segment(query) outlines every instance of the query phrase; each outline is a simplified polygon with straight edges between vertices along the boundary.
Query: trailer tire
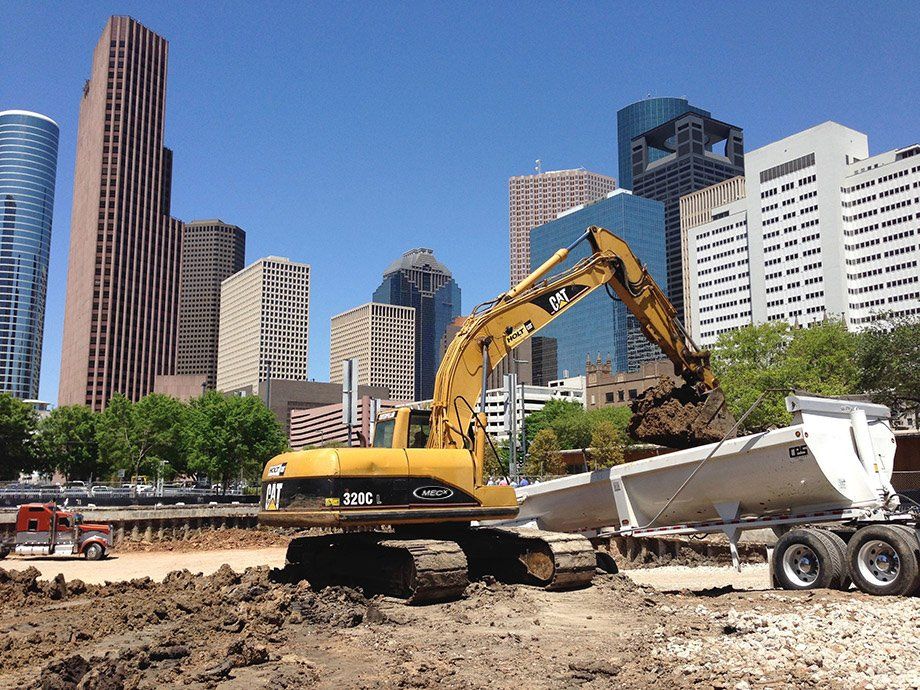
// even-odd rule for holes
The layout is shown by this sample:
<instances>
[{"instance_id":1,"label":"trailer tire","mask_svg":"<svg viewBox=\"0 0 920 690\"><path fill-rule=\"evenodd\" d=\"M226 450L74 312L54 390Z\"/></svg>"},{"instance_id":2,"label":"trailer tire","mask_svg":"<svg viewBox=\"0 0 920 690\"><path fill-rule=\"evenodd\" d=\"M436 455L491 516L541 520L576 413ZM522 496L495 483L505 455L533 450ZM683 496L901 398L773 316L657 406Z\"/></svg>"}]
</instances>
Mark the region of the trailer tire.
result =
<instances>
[{"instance_id":1,"label":"trailer tire","mask_svg":"<svg viewBox=\"0 0 920 690\"><path fill-rule=\"evenodd\" d=\"M812 529L796 529L786 533L777 542L773 555L772 565L774 578L784 590L809 590L823 588L838 588L843 579L844 565L836 546Z\"/></svg>"},{"instance_id":2,"label":"trailer tire","mask_svg":"<svg viewBox=\"0 0 920 690\"><path fill-rule=\"evenodd\" d=\"M908 596L916 592L920 583L920 563L918 559L918 542L915 533L906 526L879 524L862 527L853 535L847 547L849 574L857 588L868 594L883 596Z\"/></svg>"},{"instance_id":3,"label":"trailer tire","mask_svg":"<svg viewBox=\"0 0 920 690\"><path fill-rule=\"evenodd\" d=\"M87 560L95 561L103 558L105 554L105 549L98 543L91 543L84 548L83 553Z\"/></svg>"},{"instance_id":4,"label":"trailer tire","mask_svg":"<svg viewBox=\"0 0 920 690\"><path fill-rule=\"evenodd\" d=\"M0 560L2 560L6 558L10 553L10 549L8 547L4 546L0 546Z\"/></svg>"},{"instance_id":5,"label":"trailer tire","mask_svg":"<svg viewBox=\"0 0 920 690\"><path fill-rule=\"evenodd\" d=\"M835 570L839 575L836 582L832 586L832 588L846 591L851 586L851 580L849 574L847 555L847 544L840 536L835 533L828 530L817 529L813 531L836 551L837 557L836 561L834 565Z\"/></svg>"}]
</instances>

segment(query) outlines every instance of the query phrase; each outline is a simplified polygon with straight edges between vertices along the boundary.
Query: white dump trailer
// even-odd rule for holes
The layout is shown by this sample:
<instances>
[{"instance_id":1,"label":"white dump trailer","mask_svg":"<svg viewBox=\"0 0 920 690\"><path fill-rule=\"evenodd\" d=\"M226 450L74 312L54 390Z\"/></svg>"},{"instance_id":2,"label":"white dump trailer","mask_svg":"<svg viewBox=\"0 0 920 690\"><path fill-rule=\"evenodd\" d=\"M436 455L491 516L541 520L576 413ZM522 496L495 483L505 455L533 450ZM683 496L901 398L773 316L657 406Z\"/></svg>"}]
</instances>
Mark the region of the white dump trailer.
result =
<instances>
[{"instance_id":1,"label":"white dump trailer","mask_svg":"<svg viewBox=\"0 0 920 690\"><path fill-rule=\"evenodd\" d=\"M847 587L851 579L861 590L875 594L911 594L920 587L920 538L917 531L917 513L903 509L891 483L895 445L888 408L867 403L792 395L786 398L787 407L794 415L792 426L655 457L604 470L570 476L518 489L519 516L508 524L536 526L543 529L607 536L664 536L722 532L728 536L736 566L738 562L736 544L741 530L771 528L780 536L773 553L771 566L775 580L784 588Z\"/></svg>"}]
</instances>

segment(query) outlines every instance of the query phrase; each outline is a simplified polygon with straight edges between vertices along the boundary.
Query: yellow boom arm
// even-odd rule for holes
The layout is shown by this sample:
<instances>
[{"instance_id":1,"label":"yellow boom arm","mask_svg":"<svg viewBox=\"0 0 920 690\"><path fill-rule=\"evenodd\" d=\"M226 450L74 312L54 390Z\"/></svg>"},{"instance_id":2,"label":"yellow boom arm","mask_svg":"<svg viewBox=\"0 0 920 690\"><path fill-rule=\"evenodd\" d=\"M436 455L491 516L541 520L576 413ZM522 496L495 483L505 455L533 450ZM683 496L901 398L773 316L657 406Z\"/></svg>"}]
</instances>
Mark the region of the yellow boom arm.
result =
<instances>
[{"instance_id":1,"label":"yellow boom arm","mask_svg":"<svg viewBox=\"0 0 920 690\"><path fill-rule=\"evenodd\" d=\"M609 285L639 322L645 335L660 348L674 364L676 374L707 391L719 385L710 368L708 351L700 351L691 340L677 318L675 309L627 244L608 230L592 226L570 247L561 249L520 283L493 301L477 307L450 344L437 372L431 411L431 431L428 448L463 448L478 398L484 387L487 374L515 347L602 285ZM582 241L589 241L593 254L564 272L544 280L544 276L568 257L570 251Z\"/></svg>"}]
</instances>

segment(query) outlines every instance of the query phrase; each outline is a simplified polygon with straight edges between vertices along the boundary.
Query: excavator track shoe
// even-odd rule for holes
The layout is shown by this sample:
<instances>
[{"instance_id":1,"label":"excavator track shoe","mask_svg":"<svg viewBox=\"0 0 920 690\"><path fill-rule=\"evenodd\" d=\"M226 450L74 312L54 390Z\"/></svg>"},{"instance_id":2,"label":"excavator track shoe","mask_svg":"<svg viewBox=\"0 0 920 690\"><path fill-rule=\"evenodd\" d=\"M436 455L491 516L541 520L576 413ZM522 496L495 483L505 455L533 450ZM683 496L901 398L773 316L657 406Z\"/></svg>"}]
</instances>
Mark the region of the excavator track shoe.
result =
<instances>
[{"instance_id":1,"label":"excavator track shoe","mask_svg":"<svg viewBox=\"0 0 920 690\"><path fill-rule=\"evenodd\" d=\"M472 578L490 575L501 581L534 584L549 590L573 589L588 586L595 575L596 560L593 547L588 539L576 534L560 533L530 528L500 527L475 528L457 540L466 552Z\"/></svg>"},{"instance_id":2,"label":"excavator track shoe","mask_svg":"<svg viewBox=\"0 0 920 690\"><path fill-rule=\"evenodd\" d=\"M329 585L342 585L360 587L370 594L383 594L405 599L409 604L421 604L456 599L462 595L468 583L466 557L458 545L451 541L431 539L401 539L392 534L368 532L364 533L343 533L304 537L293 539L288 548L285 571L287 579L305 579L317 588Z\"/></svg>"}]
</instances>

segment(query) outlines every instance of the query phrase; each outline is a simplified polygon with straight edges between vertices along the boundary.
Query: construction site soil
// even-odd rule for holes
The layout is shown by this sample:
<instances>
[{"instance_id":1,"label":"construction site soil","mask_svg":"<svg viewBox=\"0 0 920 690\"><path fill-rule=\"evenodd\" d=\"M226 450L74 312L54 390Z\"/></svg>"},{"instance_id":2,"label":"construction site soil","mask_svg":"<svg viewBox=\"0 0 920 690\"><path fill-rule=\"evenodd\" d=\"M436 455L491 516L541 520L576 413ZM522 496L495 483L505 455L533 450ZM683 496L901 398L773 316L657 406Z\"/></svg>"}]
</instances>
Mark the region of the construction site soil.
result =
<instances>
[{"instance_id":1,"label":"construction site soil","mask_svg":"<svg viewBox=\"0 0 920 690\"><path fill-rule=\"evenodd\" d=\"M39 579L38 570L0 571L0 688L91 689L133 688L484 688L764 688L920 688L920 647L914 634L920 622L920 598L872 598L853 592L818 591L806 593L737 591L730 589L660 591L638 585L623 575L599 575L591 587L565 593L485 581L470 584L463 600L414 608L392 598L366 598L356 590L333 587L314 592L307 582L281 583L267 566L236 573L227 565L207 576L177 570L158 583L148 578L102 585Z\"/></svg>"},{"instance_id":2,"label":"construction site soil","mask_svg":"<svg viewBox=\"0 0 920 690\"><path fill-rule=\"evenodd\" d=\"M186 538L167 538L150 541L126 539L117 545L117 551L126 553L160 551L192 551L230 549L262 548L274 546L286 547L293 537L299 531L281 528L224 528L222 529L207 529L190 532Z\"/></svg>"}]
</instances>

